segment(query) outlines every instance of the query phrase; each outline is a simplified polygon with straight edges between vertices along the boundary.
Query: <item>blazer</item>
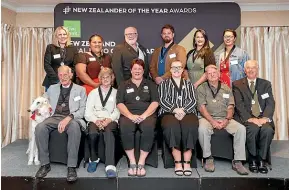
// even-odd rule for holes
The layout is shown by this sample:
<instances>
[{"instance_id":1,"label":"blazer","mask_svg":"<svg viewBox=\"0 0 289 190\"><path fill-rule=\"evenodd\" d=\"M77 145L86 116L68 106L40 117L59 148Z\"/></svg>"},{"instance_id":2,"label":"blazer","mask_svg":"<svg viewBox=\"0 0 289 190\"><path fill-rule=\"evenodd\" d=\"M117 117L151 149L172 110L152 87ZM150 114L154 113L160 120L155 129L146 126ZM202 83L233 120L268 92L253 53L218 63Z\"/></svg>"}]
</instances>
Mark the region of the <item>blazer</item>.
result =
<instances>
[{"instance_id":1,"label":"blazer","mask_svg":"<svg viewBox=\"0 0 289 190\"><path fill-rule=\"evenodd\" d=\"M162 77L163 79L167 79L171 77L170 69L172 62L178 60L182 62L183 66L183 68L185 68L186 62L186 52L185 48L179 45L175 44L174 44L167 53L166 55L165 62L165 74L161 76L158 75L158 70L159 56L161 52L162 47L157 48L155 49L153 54L152 54L150 66L150 73L152 78L154 79L157 77ZM172 55L175 54L175 57L172 57L171 59L170 55Z\"/></svg>"},{"instance_id":2,"label":"blazer","mask_svg":"<svg viewBox=\"0 0 289 190\"><path fill-rule=\"evenodd\" d=\"M130 66L133 59L138 58L138 52L135 51L128 43L124 42L124 43L118 45L114 48L112 56L112 68L114 72L117 84L118 86L123 81L125 81L131 78L131 71ZM148 57L146 53L146 49L142 45L138 44L139 49L144 55L145 70L144 71L144 78L149 78L149 72Z\"/></svg>"},{"instance_id":3,"label":"blazer","mask_svg":"<svg viewBox=\"0 0 289 190\"><path fill-rule=\"evenodd\" d=\"M74 83L70 92L69 101L69 106L70 114L73 114L74 118L81 126L82 130L86 130L86 124L84 120L83 121L85 111L86 101L87 98L85 88ZM57 104L60 94L60 85L62 84L54 84L56 85L51 85L48 89L45 95L48 99L52 109L52 115L54 114Z\"/></svg>"},{"instance_id":4,"label":"blazer","mask_svg":"<svg viewBox=\"0 0 289 190\"><path fill-rule=\"evenodd\" d=\"M60 57L61 53L60 55L61 48L56 46L52 44L49 44L46 48L45 54L44 57L44 69L46 73L46 75L44 80L42 86L46 86L49 87L50 85L58 83L57 69L61 66L62 58ZM70 67L74 74L74 71L75 59L78 52L76 47L70 45L66 47L65 48L66 52L64 62L64 64Z\"/></svg>"},{"instance_id":5,"label":"blazer","mask_svg":"<svg viewBox=\"0 0 289 190\"><path fill-rule=\"evenodd\" d=\"M252 105L251 103L252 99L251 92L248 85L248 81L246 77L239 80L235 81L234 80L232 87L235 100L235 110L234 119L243 124L250 118L254 117L252 114L251 109ZM262 117L266 117L270 119L273 127L274 127L273 116L275 108L275 101L273 96L271 84L269 81L260 78L256 78L256 89L258 97L258 99L261 111Z\"/></svg>"}]
</instances>

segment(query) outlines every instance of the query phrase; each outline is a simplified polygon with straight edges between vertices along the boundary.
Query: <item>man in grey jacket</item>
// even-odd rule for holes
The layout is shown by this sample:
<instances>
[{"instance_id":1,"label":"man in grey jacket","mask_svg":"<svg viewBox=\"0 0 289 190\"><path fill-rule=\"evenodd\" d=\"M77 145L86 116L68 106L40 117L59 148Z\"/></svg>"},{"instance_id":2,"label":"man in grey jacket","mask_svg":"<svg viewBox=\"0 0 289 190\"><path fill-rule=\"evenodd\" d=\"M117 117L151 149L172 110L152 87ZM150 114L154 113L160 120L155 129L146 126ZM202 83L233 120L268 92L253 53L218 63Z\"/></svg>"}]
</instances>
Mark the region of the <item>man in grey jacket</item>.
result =
<instances>
[{"instance_id":1,"label":"man in grey jacket","mask_svg":"<svg viewBox=\"0 0 289 190\"><path fill-rule=\"evenodd\" d=\"M50 166L48 145L49 143L49 135L53 130L57 130L61 133L66 132L68 136L68 143L67 148L68 156L67 165L68 169L67 176L67 181L71 182L77 180L76 165L77 165L78 153L81 136L81 127L86 128L85 123L83 119L85 110L86 100L86 93L84 88L76 84L71 81L73 74L71 70L68 66L62 66L58 68L58 76L60 84L51 85L47 91L46 95L49 100L50 104L52 108L52 116L37 125L35 131L36 143L38 148L41 166L37 173L36 172L36 177L41 178L45 177L50 170L51 170Z\"/></svg>"}]
</instances>

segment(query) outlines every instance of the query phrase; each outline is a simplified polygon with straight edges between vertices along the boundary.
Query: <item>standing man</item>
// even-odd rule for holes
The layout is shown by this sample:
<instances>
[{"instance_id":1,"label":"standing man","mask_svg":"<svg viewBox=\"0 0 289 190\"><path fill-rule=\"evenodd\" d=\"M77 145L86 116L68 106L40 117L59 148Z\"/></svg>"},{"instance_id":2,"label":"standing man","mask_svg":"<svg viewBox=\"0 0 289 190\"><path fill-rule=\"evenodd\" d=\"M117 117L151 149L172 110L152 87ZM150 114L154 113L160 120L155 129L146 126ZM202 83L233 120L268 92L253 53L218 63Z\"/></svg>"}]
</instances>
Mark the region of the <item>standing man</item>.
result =
<instances>
[{"instance_id":1,"label":"standing man","mask_svg":"<svg viewBox=\"0 0 289 190\"><path fill-rule=\"evenodd\" d=\"M133 59L138 58L143 60L145 64L144 77L145 78L149 78L149 71L148 58L146 52L146 48L145 48L137 42L138 38L137 28L133 27L127 27L124 31L125 40L126 41L121 44L118 45L114 48L112 56L112 68L114 72L117 84L119 86L122 81L125 81L131 78L131 69L130 67Z\"/></svg>"},{"instance_id":2,"label":"standing man","mask_svg":"<svg viewBox=\"0 0 289 190\"><path fill-rule=\"evenodd\" d=\"M266 174L268 171L264 161L268 160L269 155L269 151L270 145L274 136L274 127L273 116L275 108L275 102L273 97L271 84L269 81L259 78L257 78L259 69L257 61L253 60L248 60L245 64L245 72L247 77L241 79L233 82L233 91L236 104L236 108L235 119L241 123L246 126L247 136L247 146L249 153L249 169L251 172L258 173L258 172Z\"/></svg>"},{"instance_id":3,"label":"standing man","mask_svg":"<svg viewBox=\"0 0 289 190\"><path fill-rule=\"evenodd\" d=\"M163 40L164 44L163 46L155 49L153 54L152 55L150 66L150 72L151 76L157 85L158 85L164 80L170 77L171 75L170 71L172 62L176 61L180 61L182 63L183 67L184 68L185 68L186 60L186 52L185 48L181 46L174 43L174 37L175 31L173 26L169 24L167 24L162 27L161 32L161 36Z\"/></svg>"},{"instance_id":4,"label":"standing man","mask_svg":"<svg viewBox=\"0 0 289 190\"><path fill-rule=\"evenodd\" d=\"M245 149L246 137L246 130L244 126L233 119L234 109L235 104L233 95L231 89L226 85L221 83L220 79L220 74L217 67L214 65L208 65L205 70L206 76L208 80L208 83L199 87L197 90L198 98L198 107L202 117L199 121L199 141L203 151L203 157L205 160L205 164L204 169L208 172L214 172L215 168L213 158L211 154L211 136L214 132L214 129L217 130L225 129L229 133L234 136L233 149L234 147L234 159L232 162L232 169L236 171L239 175L248 175L247 169L243 166L242 161L246 161L246 153Z\"/></svg>"},{"instance_id":5,"label":"standing man","mask_svg":"<svg viewBox=\"0 0 289 190\"><path fill-rule=\"evenodd\" d=\"M81 127L85 129L86 125L83 119L85 110L86 102L86 93L84 88L76 84L72 83L71 78L72 80L73 75L72 71L70 67L64 65L58 68L58 76L60 83L52 85L48 88L47 93L46 93L52 108L52 116L37 125L35 131L36 142L39 153L40 160L41 166L36 174L36 177L41 178L45 177L51 169L50 165L48 143L49 145L49 137L50 133L54 130L58 130L59 133L67 132L68 138L67 150L68 154L67 167L68 167L67 176L67 181L71 182L77 180L77 176L76 169L78 157L78 153L81 137Z\"/></svg>"}]
</instances>

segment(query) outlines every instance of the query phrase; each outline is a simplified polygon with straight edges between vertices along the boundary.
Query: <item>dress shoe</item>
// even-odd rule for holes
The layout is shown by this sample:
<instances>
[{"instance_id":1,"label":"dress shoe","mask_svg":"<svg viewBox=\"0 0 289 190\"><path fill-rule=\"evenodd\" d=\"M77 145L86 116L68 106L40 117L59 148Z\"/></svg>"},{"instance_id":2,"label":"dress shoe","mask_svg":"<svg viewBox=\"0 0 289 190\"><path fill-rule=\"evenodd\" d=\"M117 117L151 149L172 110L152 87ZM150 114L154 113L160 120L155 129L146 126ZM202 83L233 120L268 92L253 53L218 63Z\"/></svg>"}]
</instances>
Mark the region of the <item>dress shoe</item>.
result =
<instances>
[{"instance_id":1,"label":"dress shoe","mask_svg":"<svg viewBox=\"0 0 289 190\"><path fill-rule=\"evenodd\" d=\"M73 182L77 180L77 176L76 169L73 167L68 167L67 172L67 181L69 182Z\"/></svg>"},{"instance_id":2,"label":"dress shoe","mask_svg":"<svg viewBox=\"0 0 289 190\"><path fill-rule=\"evenodd\" d=\"M258 173L258 166L256 162L257 161L251 161L249 164L249 170L253 173Z\"/></svg>"},{"instance_id":3,"label":"dress shoe","mask_svg":"<svg viewBox=\"0 0 289 190\"><path fill-rule=\"evenodd\" d=\"M51 169L50 164L46 164L46 165L41 166L37 172L35 176L35 177L40 178L42 178L46 176L47 174Z\"/></svg>"},{"instance_id":4,"label":"dress shoe","mask_svg":"<svg viewBox=\"0 0 289 190\"><path fill-rule=\"evenodd\" d=\"M241 161L237 161L233 160L232 163L232 169L238 173L240 175L248 175L248 171L247 170L243 165Z\"/></svg>"},{"instance_id":5,"label":"dress shoe","mask_svg":"<svg viewBox=\"0 0 289 190\"><path fill-rule=\"evenodd\" d=\"M263 174L267 174L268 173L268 169L264 161L260 161L260 162L259 166L258 171Z\"/></svg>"}]
</instances>

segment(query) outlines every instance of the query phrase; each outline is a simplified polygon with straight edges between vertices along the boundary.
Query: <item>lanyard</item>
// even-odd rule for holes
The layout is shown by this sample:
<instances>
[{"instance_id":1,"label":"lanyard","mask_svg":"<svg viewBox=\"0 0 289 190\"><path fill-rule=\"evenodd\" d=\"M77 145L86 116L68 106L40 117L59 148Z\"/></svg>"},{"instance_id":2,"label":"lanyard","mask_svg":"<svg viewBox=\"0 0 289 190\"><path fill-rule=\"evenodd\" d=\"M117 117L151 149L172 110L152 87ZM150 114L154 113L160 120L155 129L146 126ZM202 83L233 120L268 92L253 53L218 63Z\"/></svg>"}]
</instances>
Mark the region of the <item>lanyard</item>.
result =
<instances>
[{"instance_id":1,"label":"lanyard","mask_svg":"<svg viewBox=\"0 0 289 190\"><path fill-rule=\"evenodd\" d=\"M213 91L208 81L208 83L207 83L209 88L210 88L213 98L215 99L216 96L221 88L221 83L222 82L218 81L218 86L217 91L215 94Z\"/></svg>"},{"instance_id":2,"label":"lanyard","mask_svg":"<svg viewBox=\"0 0 289 190\"><path fill-rule=\"evenodd\" d=\"M183 85L183 81L182 78L180 82L180 86L179 88L173 78L171 78L172 82L174 86L177 90L178 96L181 96L181 93Z\"/></svg>"},{"instance_id":3,"label":"lanyard","mask_svg":"<svg viewBox=\"0 0 289 190\"><path fill-rule=\"evenodd\" d=\"M71 83L69 87L68 91L64 96L63 92L63 88L61 84L60 87L61 94L60 92L60 94L62 98L63 102L64 102L68 95L69 95L73 85L73 83ZM65 107L65 104L64 105Z\"/></svg>"},{"instance_id":4,"label":"lanyard","mask_svg":"<svg viewBox=\"0 0 289 190\"><path fill-rule=\"evenodd\" d=\"M235 48L235 44L230 51L227 57L226 56L226 47L224 50L224 60L225 62L229 60L229 58L234 50Z\"/></svg>"},{"instance_id":5,"label":"lanyard","mask_svg":"<svg viewBox=\"0 0 289 190\"><path fill-rule=\"evenodd\" d=\"M103 64L103 56L98 57L95 53L91 51L91 53L93 56L93 58L94 56L96 60L99 60L99 63L102 68Z\"/></svg>"},{"instance_id":6,"label":"lanyard","mask_svg":"<svg viewBox=\"0 0 289 190\"><path fill-rule=\"evenodd\" d=\"M66 57L66 49L64 48L60 48L61 61L63 64Z\"/></svg>"},{"instance_id":7,"label":"lanyard","mask_svg":"<svg viewBox=\"0 0 289 190\"><path fill-rule=\"evenodd\" d=\"M98 90L101 102L103 108L104 108L109 98L112 91L112 87L110 87L110 88L107 95L106 96L106 97L103 101L103 95L102 94L101 87L99 87Z\"/></svg>"},{"instance_id":8,"label":"lanyard","mask_svg":"<svg viewBox=\"0 0 289 190\"><path fill-rule=\"evenodd\" d=\"M161 59L165 59L163 58L165 57L167 53L174 44L174 42L172 42L165 51L164 53L163 50L164 47L162 47L161 52Z\"/></svg>"}]
</instances>

